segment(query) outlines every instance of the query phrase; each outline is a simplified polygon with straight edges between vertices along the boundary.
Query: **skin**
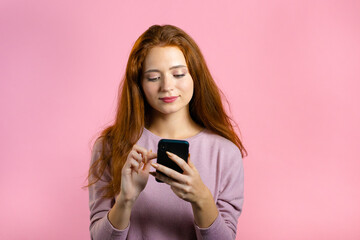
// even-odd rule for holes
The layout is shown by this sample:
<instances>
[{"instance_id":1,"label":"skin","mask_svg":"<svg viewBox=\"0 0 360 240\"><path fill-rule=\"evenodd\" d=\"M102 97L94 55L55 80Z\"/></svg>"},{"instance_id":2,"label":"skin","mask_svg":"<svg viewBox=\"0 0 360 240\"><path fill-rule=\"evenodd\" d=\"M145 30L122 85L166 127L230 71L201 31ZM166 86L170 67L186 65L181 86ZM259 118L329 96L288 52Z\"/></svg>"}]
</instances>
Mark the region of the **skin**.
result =
<instances>
[{"instance_id":1,"label":"skin","mask_svg":"<svg viewBox=\"0 0 360 240\"><path fill-rule=\"evenodd\" d=\"M113 226L119 229L124 229L129 225L132 207L140 193L145 188L150 174L168 184L176 196L191 203L193 211L195 222L199 227L204 228L209 227L218 216L218 211L211 193L202 181L198 171L190 158L189 153L188 164L182 159L174 154L168 153L170 159L171 159L184 170L183 175L177 172L160 164L154 163L150 160L157 158L157 154L140 146L134 145L122 170L122 181L120 193L117 197L114 205L110 211L108 217ZM155 134L163 138L182 139L194 136L203 129L190 118L189 103L193 95L194 87L193 80L189 74L184 55L178 47L154 47L149 51L144 63L144 72L142 82L142 86L147 100L152 108L151 115L151 123L148 129ZM177 99L171 103L165 103L161 98L170 96L177 96ZM166 175L160 175L155 172L150 172L150 165Z\"/></svg>"}]
</instances>

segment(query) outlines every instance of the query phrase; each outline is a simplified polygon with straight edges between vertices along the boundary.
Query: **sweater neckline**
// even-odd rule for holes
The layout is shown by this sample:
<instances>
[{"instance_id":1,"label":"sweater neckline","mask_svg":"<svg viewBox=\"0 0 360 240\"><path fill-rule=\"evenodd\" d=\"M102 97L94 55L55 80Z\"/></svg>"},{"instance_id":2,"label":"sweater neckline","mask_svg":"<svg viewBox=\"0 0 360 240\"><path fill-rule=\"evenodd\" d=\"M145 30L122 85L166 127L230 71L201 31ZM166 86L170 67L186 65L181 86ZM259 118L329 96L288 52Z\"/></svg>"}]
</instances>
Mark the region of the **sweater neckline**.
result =
<instances>
[{"instance_id":1,"label":"sweater neckline","mask_svg":"<svg viewBox=\"0 0 360 240\"><path fill-rule=\"evenodd\" d=\"M206 130L206 128L203 128L201 131L194 135L190 137L184 139L180 139L180 140L193 141L195 139L196 139L202 135ZM153 138L157 140L163 139L163 138L151 132L151 131L144 127L144 132L145 132Z\"/></svg>"}]
</instances>

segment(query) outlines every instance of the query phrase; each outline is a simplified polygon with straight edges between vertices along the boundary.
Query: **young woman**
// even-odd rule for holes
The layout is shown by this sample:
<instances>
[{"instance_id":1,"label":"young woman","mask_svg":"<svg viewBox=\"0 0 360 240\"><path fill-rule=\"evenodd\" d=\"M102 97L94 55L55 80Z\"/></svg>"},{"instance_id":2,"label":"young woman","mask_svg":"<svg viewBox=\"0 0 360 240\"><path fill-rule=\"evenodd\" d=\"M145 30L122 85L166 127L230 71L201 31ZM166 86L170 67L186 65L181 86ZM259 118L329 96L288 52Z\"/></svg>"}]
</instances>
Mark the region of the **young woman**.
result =
<instances>
[{"instance_id":1,"label":"young woman","mask_svg":"<svg viewBox=\"0 0 360 240\"><path fill-rule=\"evenodd\" d=\"M246 155L246 151L234 130L230 119L223 109L220 92L210 74L200 50L192 38L179 28L169 25L154 25L142 34L136 41L130 54L124 78L121 86L115 123L103 131L94 145L89 173L89 202L91 214L90 230L92 239L235 239L238 219L242 211L244 178L242 156ZM188 140L189 144L189 153L188 163L170 152L168 157L183 169L183 175L156 162L158 141L163 138ZM163 183L156 182L155 178L160 179ZM156 169L164 174L155 173Z\"/></svg>"}]
</instances>

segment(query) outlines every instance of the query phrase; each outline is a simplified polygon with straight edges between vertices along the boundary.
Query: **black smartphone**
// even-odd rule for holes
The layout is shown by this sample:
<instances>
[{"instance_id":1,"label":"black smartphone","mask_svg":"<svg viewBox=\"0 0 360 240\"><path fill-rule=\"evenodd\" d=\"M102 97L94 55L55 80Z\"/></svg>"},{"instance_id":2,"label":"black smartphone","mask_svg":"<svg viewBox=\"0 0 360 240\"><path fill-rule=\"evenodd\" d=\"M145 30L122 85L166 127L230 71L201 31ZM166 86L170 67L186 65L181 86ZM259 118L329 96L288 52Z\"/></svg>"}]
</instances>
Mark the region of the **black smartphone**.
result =
<instances>
[{"instance_id":1,"label":"black smartphone","mask_svg":"<svg viewBox=\"0 0 360 240\"><path fill-rule=\"evenodd\" d=\"M187 162L188 158L189 149L189 145L188 141L182 140L166 139L162 139L158 142L157 159L157 163L158 163L165 166L170 168L180 173L183 173L183 171L174 161L170 159L166 153L166 151L167 151L174 154L183 159ZM157 179L156 180L156 181L161 182L163 182ZM159 171L156 171L161 174L163 174Z\"/></svg>"}]
</instances>

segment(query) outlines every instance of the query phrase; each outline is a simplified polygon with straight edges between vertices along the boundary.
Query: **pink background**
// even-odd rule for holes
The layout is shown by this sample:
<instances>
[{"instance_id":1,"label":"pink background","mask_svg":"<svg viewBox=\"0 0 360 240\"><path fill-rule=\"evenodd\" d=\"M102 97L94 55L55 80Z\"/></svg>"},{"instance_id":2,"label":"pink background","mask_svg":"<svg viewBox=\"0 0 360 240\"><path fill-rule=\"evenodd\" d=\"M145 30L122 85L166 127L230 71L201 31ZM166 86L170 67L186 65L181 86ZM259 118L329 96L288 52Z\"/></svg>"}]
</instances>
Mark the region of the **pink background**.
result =
<instances>
[{"instance_id":1,"label":"pink background","mask_svg":"<svg viewBox=\"0 0 360 240\"><path fill-rule=\"evenodd\" d=\"M250 157L244 158L245 174L245 204L239 222L237 239L360 239L360 149L359 145L360 131L360 1L297 1L293 0L255 1L172 1L163 0L143 1L38 1L4 0L0 2L0 137L1 158L0 163L0 239L89 239L89 216L87 191L80 188L84 185L90 158L90 148L98 132L113 119L119 81L124 73L125 64L132 45L138 36L152 24L174 24L184 29L196 40L203 52L214 77L230 102L233 117L239 124Z\"/></svg>"}]
</instances>

